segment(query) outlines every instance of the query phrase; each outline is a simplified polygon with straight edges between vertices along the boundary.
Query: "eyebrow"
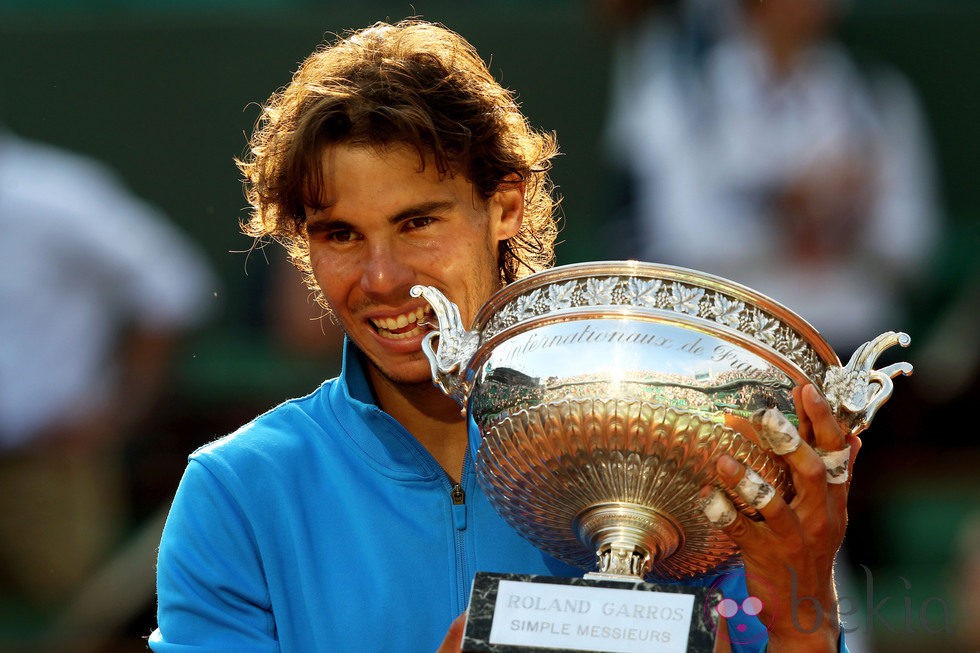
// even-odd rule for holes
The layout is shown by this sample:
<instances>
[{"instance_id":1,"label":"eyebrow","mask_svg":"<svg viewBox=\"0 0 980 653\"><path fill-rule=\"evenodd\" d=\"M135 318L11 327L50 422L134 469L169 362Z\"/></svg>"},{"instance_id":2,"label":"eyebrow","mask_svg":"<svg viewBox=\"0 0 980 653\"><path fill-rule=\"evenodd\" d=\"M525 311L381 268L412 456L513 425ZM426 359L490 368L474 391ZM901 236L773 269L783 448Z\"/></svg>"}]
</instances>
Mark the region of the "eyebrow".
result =
<instances>
[{"instance_id":1,"label":"eyebrow","mask_svg":"<svg viewBox=\"0 0 980 653\"><path fill-rule=\"evenodd\" d=\"M388 218L389 223L394 224L406 219L444 211L448 210L454 206L455 202L448 200L436 200L426 202L406 208L392 216Z\"/></svg>"},{"instance_id":2,"label":"eyebrow","mask_svg":"<svg viewBox=\"0 0 980 653\"><path fill-rule=\"evenodd\" d=\"M434 200L420 203L406 208L387 218L388 224L396 224L407 219L445 211L451 209L456 203L451 200ZM319 220L314 218L307 221L307 228L319 230L350 228L357 228L352 223L342 219Z\"/></svg>"}]
</instances>

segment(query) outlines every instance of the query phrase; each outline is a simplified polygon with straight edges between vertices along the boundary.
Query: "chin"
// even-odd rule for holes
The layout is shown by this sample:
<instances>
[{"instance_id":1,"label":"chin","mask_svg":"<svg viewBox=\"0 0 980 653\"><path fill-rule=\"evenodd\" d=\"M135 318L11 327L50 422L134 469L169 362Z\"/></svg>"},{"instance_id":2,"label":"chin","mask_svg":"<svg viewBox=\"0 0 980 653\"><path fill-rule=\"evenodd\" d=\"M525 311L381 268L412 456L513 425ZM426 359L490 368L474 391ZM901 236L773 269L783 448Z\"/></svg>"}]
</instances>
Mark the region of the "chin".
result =
<instances>
[{"instance_id":1,"label":"chin","mask_svg":"<svg viewBox=\"0 0 980 653\"><path fill-rule=\"evenodd\" d=\"M404 385L414 385L412 386L426 385L435 387L430 368L426 360L424 369L418 370L396 370L394 374L390 377L398 383Z\"/></svg>"},{"instance_id":2,"label":"chin","mask_svg":"<svg viewBox=\"0 0 980 653\"><path fill-rule=\"evenodd\" d=\"M393 384L403 386L428 386L435 387L432 377L431 368L428 361L420 351L416 360L399 365L389 366L380 365L375 361L370 362L372 368L381 376Z\"/></svg>"}]
</instances>

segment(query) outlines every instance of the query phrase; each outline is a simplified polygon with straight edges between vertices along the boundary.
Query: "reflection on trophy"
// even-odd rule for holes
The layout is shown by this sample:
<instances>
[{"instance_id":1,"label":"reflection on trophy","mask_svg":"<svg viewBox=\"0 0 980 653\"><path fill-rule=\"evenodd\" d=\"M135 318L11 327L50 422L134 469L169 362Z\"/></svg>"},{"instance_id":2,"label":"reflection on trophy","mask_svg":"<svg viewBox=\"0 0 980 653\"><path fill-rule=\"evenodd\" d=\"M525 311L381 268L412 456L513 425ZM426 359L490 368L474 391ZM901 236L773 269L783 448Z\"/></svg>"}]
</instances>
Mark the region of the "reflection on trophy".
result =
<instances>
[{"instance_id":1,"label":"reflection on trophy","mask_svg":"<svg viewBox=\"0 0 980 653\"><path fill-rule=\"evenodd\" d=\"M431 303L440 325L422 344L437 384L469 411L478 426L480 441L472 442L479 481L493 506L514 528L541 549L570 564L592 572L587 578L640 580L692 578L734 563L738 553L733 541L707 521L698 498L702 487L712 485L722 490L745 515L760 518L754 508L716 479L715 460L725 452L755 471L788 500L794 495L791 479L780 457L732 426L735 419L758 420L761 411L775 408L780 419L797 422L791 388L811 382L826 396L845 432L860 433L892 392L892 377L912 372L907 362L872 370L880 353L896 344L908 346L908 335L889 332L862 346L845 366L817 331L790 310L753 290L714 276L676 267L626 261L562 266L524 278L500 290L481 309L469 331L461 324L458 309L434 288L417 286L411 292Z\"/></svg>"}]
</instances>

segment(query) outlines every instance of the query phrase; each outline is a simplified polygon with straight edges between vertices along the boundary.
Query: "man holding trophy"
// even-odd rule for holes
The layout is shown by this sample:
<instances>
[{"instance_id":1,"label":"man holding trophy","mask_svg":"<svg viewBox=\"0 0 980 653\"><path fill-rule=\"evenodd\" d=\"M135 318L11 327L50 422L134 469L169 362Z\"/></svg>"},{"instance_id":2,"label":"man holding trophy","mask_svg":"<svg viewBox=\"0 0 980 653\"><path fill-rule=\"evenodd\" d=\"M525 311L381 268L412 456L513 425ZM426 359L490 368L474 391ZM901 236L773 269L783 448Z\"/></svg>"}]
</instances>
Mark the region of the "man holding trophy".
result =
<instances>
[{"instance_id":1,"label":"man holding trophy","mask_svg":"<svg viewBox=\"0 0 980 653\"><path fill-rule=\"evenodd\" d=\"M615 341L695 356L714 336L684 306L707 307L710 296L719 325L734 314L731 305L746 313L751 292L717 281L694 305L681 300L674 324L664 293L697 289L689 276L655 280L643 264L621 264L615 271L581 281L563 278L545 290L537 286L512 301L527 315L547 304L561 318L527 318L563 331L547 337L525 330L507 342L505 312L478 319L486 303L503 289L521 288L552 264L556 232L547 168L558 147L551 135L532 130L511 95L494 80L473 47L444 27L413 20L353 32L310 55L287 87L270 98L241 165L253 211L246 232L258 238L274 238L285 246L310 286L347 332L341 377L329 380L309 396L284 403L232 434L193 453L167 521L158 564L159 626L149 644L156 651L458 651L476 572L581 578L582 570L573 557L523 537L521 508L507 498L492 498L493 471L520 465L478 456L481 432L497 431L530 412L517 410L514 397L555 395L547 410L571 412L586 404L557 387L599 388L606 406L611 381L580 383L578 371L538 373L520 366L537 356L574 365L560 347L597 347ZM692 495L672 508L639 505L636 499L584 509L559 527L596 545L600 563L594 587L605 591L628 577L721 591L706 605L659 611L621 600L648 629L621 629L608 623L568 626L567 613L592 609L591 599L507 599L540 619L493 624L522 630L576 631L585 639L537 650L843 651L832 566L845 531L848 471L861 442L826 397L849 392L807 382L810 366L830 374L834 358L803 323L776 319L771 342L738 335L739 316L720 330L746 351L718 343L695 381L634 383L644 399L620 404L659 421L633 421L635 439L673 419L696 425L670 431L672 438L703 438L690 451L709 451L698 466L677 463L677 446L637 460L638 478L663 476ZM661 620L717 621L734 613L719 608L736 604L752 615L707 644L678 642L660 628ZM573 324L587 307L615 305L616 325L635 313L644 313L640 331L611 333L607 314ZM611 513L636 515L660 523L664 545L641 528L609 527ZM459 383L440 364L486 345ZM775 371L763 358L790 341L802 358ZM467 636L465 650L519 651L521 644L485 642ZM497 324L480 335L462 331L458 341L446 322ZM638 532L635 545L602 544L605 532ZM539 474L541 484L579 474L547 469ZM878 390L891 390L886 375L870 372ZM598 619L620 609L604 603L590 614ZM686 340L677 324L695 324L696 338ZM699 567L698 541L713 543ZM685 555L691 560L676 573L668 565ZM731 402L753 396L751 410ZM632 377L615 378L616 387L630 386ZM707 387L706 374L727 370Z\"/></svg>"}]
</instances>

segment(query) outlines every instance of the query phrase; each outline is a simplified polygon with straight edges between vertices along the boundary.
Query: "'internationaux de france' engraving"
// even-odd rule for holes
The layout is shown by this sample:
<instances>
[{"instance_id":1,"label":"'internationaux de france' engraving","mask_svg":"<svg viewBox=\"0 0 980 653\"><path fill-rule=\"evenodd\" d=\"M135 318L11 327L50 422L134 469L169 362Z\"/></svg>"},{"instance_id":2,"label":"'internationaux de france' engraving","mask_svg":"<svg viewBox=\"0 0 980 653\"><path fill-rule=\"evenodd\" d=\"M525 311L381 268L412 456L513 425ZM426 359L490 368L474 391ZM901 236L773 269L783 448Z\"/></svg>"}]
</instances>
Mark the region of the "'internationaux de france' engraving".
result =
<instances>
[{"instance_id":1,"label":"'internationaux de france' engraving","mask_svg":"<svg viewBox=\"0 0 980 653\"><path fill-rule=\"evenodd\" d=\"M572 308L629 306L667 311L704 319L741 332L776 350L794 363L809 377L823 378L827 366L798 332L775 316L757 307L746 306L744 302L723 292L674 281L617 276L607 276L565 281L541 288L536 288L518 296L502 307L483 329L483 337L487 339L515 324L534 317Z\"/></svg>"},{"instance_id":2,"label":"'internationaux de france' engraving","mask_svg":"<svg viewBox=\"0 0 980 653\"><path fill-rule=\"evenodd\" d=\"M777 406L792 416L792 407L786 397L794 382L778 369L760 357L709 335L693 333L675 325L595 318L551 325L515 335L495 348L482 367L478 381L485 390L472 398L472 412L480 425L527 405L578 397L614 396L657 403L696 413L715 421L727 410L749 418L751 411L768 406ZM610 345L629 347L632 355L626 360L607 357Z\"/></svg>"}]
</instances>

